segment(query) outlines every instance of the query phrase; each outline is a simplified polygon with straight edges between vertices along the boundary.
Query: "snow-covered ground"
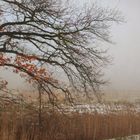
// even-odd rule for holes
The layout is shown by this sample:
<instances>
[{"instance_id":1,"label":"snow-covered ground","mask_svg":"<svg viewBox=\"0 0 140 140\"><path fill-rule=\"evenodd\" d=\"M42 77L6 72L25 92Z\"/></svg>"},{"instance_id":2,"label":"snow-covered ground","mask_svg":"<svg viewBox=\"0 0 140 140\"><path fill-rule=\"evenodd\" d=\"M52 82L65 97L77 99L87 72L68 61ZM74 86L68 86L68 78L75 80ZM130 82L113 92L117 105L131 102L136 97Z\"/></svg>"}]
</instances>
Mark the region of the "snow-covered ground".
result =
<instances>
[{"instance_id":1,"label":"snow-covered ground","mask_svg":"<svg viewBox=\"0 0 140 140\"><path fill-rule=\"evenodd\" d=\"M108 140L140 140L140 135L131 135L133 136L123 137L110 139L105 139Z\"/></svg>"},{"instance_id":2,"label":"snow-covered ground","mask_svg":"<svg viewBox=\"0 0 140 140\"><path fill-rule=\"evenodd\" d=\"M106 114L111 113L126 112L124 111L129 112L140 113L140 103L118 103L113 102L109 103L102 103L86 104L78 104L71 106L65 105L63 104L59 105L59 111L63 111L65 113L77 112L78 113L93 113ZM7 94L1 94L0 93L1 101L7 102L11 102L19 104L27 105L29 104L27 100L27 103L26 100L21 96L14 94L11 93ZM38 101L36 100L32 105L37 109L39 107L38 105ZM52 109L52 106L51 106L47 104L47 105L44 106L44 105L41 107L46 108L46 110ZM58 109L57 107L56 109Z\"/></svg>"},{"instance_id":3,"label":"snow-covered ground","mask_svg":"<svg viewBox=\"0 0 140 140\"><path fill-rule=\"evenodd\" d=\"M68 113L70 112L85 113L97 113L101 114L116 113L123 111L124 113L124 111L128 112L128 111L136 113L140 113L140 104L129 105L129 104L104 104L96 103L98 104L86 104L76 105L72 107L73 106L68 106L62 105L61 108L64 112Z\"/></svg>"}]
</instances>

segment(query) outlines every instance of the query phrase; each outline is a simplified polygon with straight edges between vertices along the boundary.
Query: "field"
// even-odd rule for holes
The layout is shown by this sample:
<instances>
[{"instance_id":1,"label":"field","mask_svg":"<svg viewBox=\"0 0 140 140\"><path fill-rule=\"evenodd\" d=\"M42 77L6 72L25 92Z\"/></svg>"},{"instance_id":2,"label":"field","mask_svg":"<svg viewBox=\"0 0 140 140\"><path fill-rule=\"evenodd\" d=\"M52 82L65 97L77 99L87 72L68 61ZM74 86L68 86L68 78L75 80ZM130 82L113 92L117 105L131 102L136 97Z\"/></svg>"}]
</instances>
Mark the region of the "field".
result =
<instances>
[{"instance_id":1,"label":"field","mask_svg":"<svg viewBox=\"0 0 140 140\"><path fill-rule=\"evenodd\" d=\"M59 111L56 107L50 106L42 106L41 115L38 111L38 107L32 104L15 104L8 102L10 103L1 103L0 118L0 140L100 140L117 137L126 136L134 134L140 134L140 104L120 103L116 103L84 105L77 105L73 107L63 105Z\"/></svg>"}]
</instances>

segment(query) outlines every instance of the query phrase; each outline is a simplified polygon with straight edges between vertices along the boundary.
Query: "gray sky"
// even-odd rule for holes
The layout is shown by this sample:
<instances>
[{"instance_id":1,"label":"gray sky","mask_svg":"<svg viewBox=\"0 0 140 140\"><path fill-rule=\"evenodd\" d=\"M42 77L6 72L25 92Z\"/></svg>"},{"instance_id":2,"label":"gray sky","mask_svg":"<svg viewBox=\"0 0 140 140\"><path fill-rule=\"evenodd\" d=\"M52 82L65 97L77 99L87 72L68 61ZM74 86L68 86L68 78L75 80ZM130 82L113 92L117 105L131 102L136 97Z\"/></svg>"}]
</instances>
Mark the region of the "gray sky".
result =
<instances>
[{"instance_id":1,"label":"gray sky","mask_svg":"<svg viewBox=\"0 0 140 140\"><path fill-rule=\"evenodd\" d=\"M114 58L111 66L108 66L105 77L110 80L110 84L106 87L107 89L124 90L140 90L140 61L139 63L140 57L140 15L139 17L140 9L140 0L97 0L97 3L106 6L113 8L118 8L123 14L127 22L121 25L113 26L112 31L112 40L116 43L115 45L107 44L105 45L110 48L109 52L108 53ZM10 74L7 74L7 79L10 79L10 84L11 88L16 82L16 86L19 87L23 85L20 81L20 78L16 77L14 78L10 78L12 73L8 73ZM76 5L77 4L82 4L82 2L90 3L94 1L92 0L75 0Z\"/></svg>"},{"instance_id":2,"label":"gray sky","mask_svg":"<svg viewBox=\"0 0 140 140\"><path fill-rule=\"evenodd\" d=\"M109 86L108 84L105 89L116 90L140 90L140 62L139 64L140 56L140 15L139 17L140 9L140 0L96 0L97 4L114 9L119 9L122 13L122 14L125 18L126 23L124 23L120 25L113 26L111 36L112 34L112 41L115 42L115 45L108 44L104 44L108 49L109 47L109 52L108 52L113 58L112 65L108 66L106 70L105 71L105 76L110 82ZM84 3L92 4L95 0L74 0L76 1L72 1L78 6L84 5L82 4Z\"/></svg>"},{"instance_id":3,"label":"gray sky","mask_svg":"<svg viewBox=\"0 0 140 140\"><path fill-rule=\"evenodd\" d=\"M107 66L109 67L104 71L106 71L105 76L108 80L109 79L110 83L111 84L107 85L105 89L116 90L140 90L140 62L139 64L140 56L140 15L139 17L140 9L140 0L96 0L97 4L107 7L118 9L120 10L125 18L126 23L120 24L122 25L113 26L111 36L112 34L112 41L115 42L115 45L107 44L105 43L106 47L109 47L109 51L108 53L113 57L113 61L111 66ZM88 3L90 4L94 2L94 0L77 0L73 2L78 5L78 6L83 4L84 3Z\"/></svg>"},{"instance_id":4,"label":"gray sky","mask_svg":"<svg viewBox=\"0 0 140 140\"><path fill-rule=\"evenodd\" d=\"M113 64L112 66L108 67L108 69L106 73L109 78L111 83L110 82L109 88L111 89L124 90L140 90L140 62L139 64L140 56L140 15L139 17L140 9L140 1L138 0L121 0L117 2L117 0L105 0L111 4L111 1L114 8L115 4L122 12L125 17L126 22L128 23L125 23L120 26L113 27L112 32L113 37L111 38L117 43L114 46L110 45L110 49L109 53L114 57Z\"/></svg>"}]
</instances>

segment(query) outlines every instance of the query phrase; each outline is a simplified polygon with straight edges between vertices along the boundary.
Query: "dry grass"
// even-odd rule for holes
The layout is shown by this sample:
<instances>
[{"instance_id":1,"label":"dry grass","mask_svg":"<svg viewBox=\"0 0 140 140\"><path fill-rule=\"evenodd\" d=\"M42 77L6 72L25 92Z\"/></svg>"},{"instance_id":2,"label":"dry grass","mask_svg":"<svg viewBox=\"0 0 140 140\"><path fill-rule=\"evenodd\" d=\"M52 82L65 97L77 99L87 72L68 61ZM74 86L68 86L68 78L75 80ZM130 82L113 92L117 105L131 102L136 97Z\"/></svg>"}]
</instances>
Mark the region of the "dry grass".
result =
<instances>
[{"instance_id":1,"label":"dry grass","mask_svg":"<svg viewBox=\"0 0 140 140\"><path fill-rule=\"evenodd\" d=\"M128 109L127 111L123 112L124 111L119 112L116 114L107 114L107 115L95 113L96 114L81 114L75 113L66 116L60 113L56 112L52 112L48 113L44 111L43 113L42 120L42 126L39 126L38 121L38 116L37 112L32 110L26 109L16 106L11 106L10 104L10 106L0 111L0 140L100 140L108 138L124 136L140 133L140 114L137 114L133 112Z\"/></svg>"}]
</instances>

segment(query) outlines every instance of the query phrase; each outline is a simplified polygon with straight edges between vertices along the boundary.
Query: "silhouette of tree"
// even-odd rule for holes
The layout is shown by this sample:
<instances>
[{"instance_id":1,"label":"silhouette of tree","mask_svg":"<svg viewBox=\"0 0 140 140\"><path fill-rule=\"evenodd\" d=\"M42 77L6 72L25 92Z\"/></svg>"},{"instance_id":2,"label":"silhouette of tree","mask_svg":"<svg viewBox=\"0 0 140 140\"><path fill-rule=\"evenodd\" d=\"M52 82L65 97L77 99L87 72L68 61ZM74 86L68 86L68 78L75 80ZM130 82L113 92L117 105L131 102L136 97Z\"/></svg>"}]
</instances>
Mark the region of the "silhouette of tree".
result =
<instances>
[{"instance_id":1,"label":"silhouette of tree","mask_svg":"<svg viewBox=\"0 0 140 140\"><path fill-rule=\"evenodd\" d=\"M102 79L102 74L101 70L104 65L108 63L108 60L106 56L106 52L100 47L96 47L96 40L111 42L110 37L109 29L113 22L120 23L122 19L119 12L114 10L109 9L105 9L94 5L90 8L85 8L81 10L73 10L75 9L64 5L60 0L1 0L0 23L0 67L12 68L14 72L20 74L24 78L25 78L31 83L35 82L41 85L42 89L48 96L51 103L55 104L57 100L56 92L59 91L60 93L65 95L69 102L73 102L73 97L72 95L73 91L84 93L88 96L92 92L96 97L100 96L97 93L101 85L105 83ZM61 72L63 76L56 74Z\"/></svg>"}]
</instances>

